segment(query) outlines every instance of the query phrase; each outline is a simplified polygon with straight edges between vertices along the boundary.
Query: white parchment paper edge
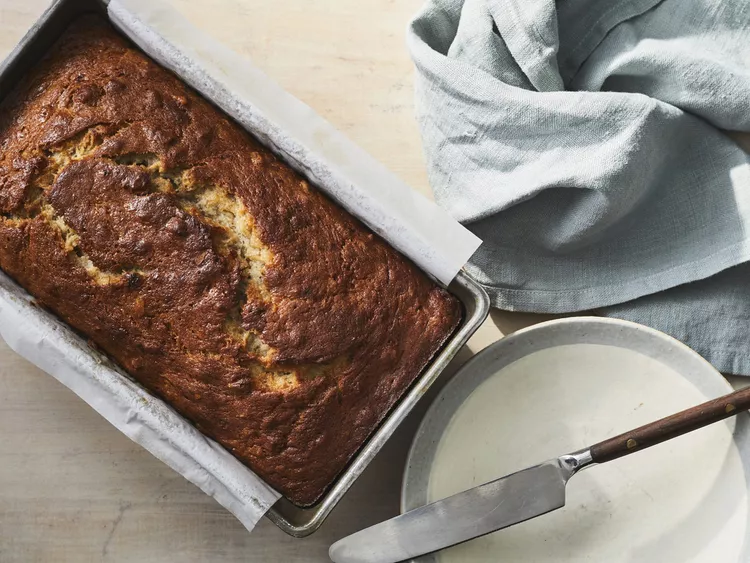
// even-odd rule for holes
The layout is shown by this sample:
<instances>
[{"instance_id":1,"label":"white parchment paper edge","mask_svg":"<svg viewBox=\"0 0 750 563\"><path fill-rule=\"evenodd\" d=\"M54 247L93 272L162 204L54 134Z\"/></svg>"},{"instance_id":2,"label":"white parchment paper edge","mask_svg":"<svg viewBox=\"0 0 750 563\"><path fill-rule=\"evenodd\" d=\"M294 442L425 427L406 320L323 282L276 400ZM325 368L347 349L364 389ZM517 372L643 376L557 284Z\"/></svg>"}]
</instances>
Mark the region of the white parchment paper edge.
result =
<instances>
[{"instance_id":1,"label":"white parchment paper edge","mask_svg":"<svg viewBox=\"0 0 750 563\"><path fill-rule=\"evenodd\" d=\"M154 59L177 74L190 85L215 103L310 180L429 274L447 286L482 242L455 220L444 210L405 184L306 105L288 93L247 60L198 30L163 0L111 0L108 9L111 21Z\"/></svg>"},{"instance_id":2,"label":"white parchment paper edge","mask_svg":"<svg viewBox=\"0 0 750 563\"><path fill-rule=\"evenodd\" d=\"M0 271L0 335L13 350L67 386L119 430L215 499L237 517L251 531L259 519L280 496L223 448L203 435L161 400L149 394L102 354L95 350L56 317L34 305L32 297Z\"/></svg>"}]
</instances>

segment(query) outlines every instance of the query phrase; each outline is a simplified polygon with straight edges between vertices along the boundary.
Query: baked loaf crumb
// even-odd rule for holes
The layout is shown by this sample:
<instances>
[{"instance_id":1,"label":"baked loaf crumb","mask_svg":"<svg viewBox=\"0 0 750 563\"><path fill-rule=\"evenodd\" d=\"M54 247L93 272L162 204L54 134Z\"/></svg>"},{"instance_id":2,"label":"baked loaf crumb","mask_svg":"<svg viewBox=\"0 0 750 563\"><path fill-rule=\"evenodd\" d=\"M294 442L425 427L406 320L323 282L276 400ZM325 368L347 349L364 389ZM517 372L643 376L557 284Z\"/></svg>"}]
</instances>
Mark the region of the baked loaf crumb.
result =
<instances>
[{"instance_id":1,"label":"baked loaf crumb","mask_svg":"<svg viewBox=\"0 0 750 563\"><path fill-rule=\"evenodd\" d=\"M315 503L461 320L459 303L385 243L316 190L181 81L136 50L103 21L93 16L79 19L0 108L0 267L46 306L104 350L133 377L234 454L291 501L302 506Z\"/></svg>"}]
</instances>

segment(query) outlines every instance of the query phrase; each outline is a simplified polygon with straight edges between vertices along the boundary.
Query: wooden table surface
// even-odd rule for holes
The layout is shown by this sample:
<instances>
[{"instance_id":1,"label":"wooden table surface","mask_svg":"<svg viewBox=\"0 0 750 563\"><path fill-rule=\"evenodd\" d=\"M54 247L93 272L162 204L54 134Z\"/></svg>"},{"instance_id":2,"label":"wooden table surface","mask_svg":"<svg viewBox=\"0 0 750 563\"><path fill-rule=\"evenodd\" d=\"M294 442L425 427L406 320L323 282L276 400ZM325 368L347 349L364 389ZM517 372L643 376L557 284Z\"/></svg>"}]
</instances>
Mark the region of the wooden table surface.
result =
<instances>
[{"instance_id":1,"label":"wooden table surface","mask_svg":"<svg viewBox=\"0 0 750 563\"><path fill-rule=\"evenodd\" d=\"M216 502L117 431L65 387L13 353L0 340L0 563L17 562L205 562L241 561L274 563L326 561L329 544L349 533L397 514L404 457L418 420L433 391L367 469L319 531L305 540L291 539L264 518L251 535ZM423 0L170 0L191 22L251 59L290 92L299 97L414 188L429 195L420 141L413 116L412 67L404 44L405 27ZM0 0L0 58L5 56L47 5L47 0ZM509 332L550 317L494 312L450 367L442 381L473 354Z\"/></svg>"},{"instance_id":2,"label":"wooden table surface","mask_svg":"<svg viewBox=\"0 0 750 563\"><path fill-rule=\"evenodd\" d=\"M240 561L265 562L328 561L327 550L332 542L361 528L397 514L400 484L406 451L420 413L403 425L317 533L303 541L289 538L264 518L252 534L212 499L122 435L62 385L10 351L4 343L0 342L0 562L173 561ZM429 194L418 130L413 117L412 66L405 47L405 27L423 0L172 0L175 6L196 25L249 58L293 94L299 97L417 190ZM4 57L47 5L47 0L0 0L0 57ZM504 333L544 317L494 313L452 365L451 370Z\"/></svg>"}]
</instances>

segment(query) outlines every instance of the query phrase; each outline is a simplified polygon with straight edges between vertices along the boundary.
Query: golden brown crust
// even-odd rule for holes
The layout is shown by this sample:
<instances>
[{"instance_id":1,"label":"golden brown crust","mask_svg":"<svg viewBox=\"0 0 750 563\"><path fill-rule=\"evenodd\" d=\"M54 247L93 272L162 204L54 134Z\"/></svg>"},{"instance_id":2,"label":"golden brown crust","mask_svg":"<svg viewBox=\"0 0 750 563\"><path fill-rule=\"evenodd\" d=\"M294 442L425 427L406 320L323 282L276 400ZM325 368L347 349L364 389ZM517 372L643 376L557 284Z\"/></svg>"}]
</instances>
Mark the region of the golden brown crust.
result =
<instances>
[{"instance_id":1,"label":"golden brown crust","mask_svg":"<svg viewBox=\"0 0 750 563\"><path fill-rule=\"evenodd\" d=\"M400 255L314 189L207 102L131 46L102 21L92 17L78 20L19 88L0 107L0 266L42 303L88 337L142 383L230 451L293 502L306 506L317 500L461 320L459 303Z\"/></svg>"}]
</instances>

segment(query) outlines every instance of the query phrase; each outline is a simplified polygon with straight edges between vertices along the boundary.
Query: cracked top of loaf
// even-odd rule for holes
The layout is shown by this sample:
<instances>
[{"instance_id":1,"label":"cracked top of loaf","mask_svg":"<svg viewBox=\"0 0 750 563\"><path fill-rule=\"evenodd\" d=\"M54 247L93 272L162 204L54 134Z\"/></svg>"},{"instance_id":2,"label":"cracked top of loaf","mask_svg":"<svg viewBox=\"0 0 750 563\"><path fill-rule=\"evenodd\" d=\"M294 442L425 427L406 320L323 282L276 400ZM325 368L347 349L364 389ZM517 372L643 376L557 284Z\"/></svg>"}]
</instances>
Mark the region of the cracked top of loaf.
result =
<instances>
[{"instance_id":1,"label":"cracked top of loaf","mask_svg":"<svg viewBox=\"0 0 750 563\"><path fill-rule=\"evenodd\" d=\"M402 256L324 196L181 81L134 48L103 21L91 15L75 22L36 68L0 106L0 267L47 307L105 351L139 382L163 399L297 505L314 504L460 322L459 302L431 281Z\"/></svg>"}]
</instances>

